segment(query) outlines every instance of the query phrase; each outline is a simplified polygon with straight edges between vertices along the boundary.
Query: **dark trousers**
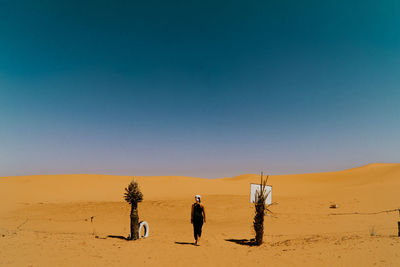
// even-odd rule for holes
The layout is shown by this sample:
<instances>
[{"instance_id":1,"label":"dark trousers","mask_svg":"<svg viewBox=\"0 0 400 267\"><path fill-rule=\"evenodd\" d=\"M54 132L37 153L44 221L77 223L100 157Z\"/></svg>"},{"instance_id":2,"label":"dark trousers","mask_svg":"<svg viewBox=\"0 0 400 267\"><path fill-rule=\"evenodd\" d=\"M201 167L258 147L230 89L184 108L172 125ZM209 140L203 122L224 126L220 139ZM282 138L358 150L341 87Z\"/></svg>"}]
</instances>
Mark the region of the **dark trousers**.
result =
<instances>
[{"instance_id":1,"label":"dark trousers","mask_svg":"<svg viewBox=\"0 0 400 267\"><path fill-rule=\"evenodd\" d=\"M201 220L196 220L194 221L193 222L194 236L195 240L197 240L197 236L201 237L202 232L203 220L199 221Z\"/></svg>"}]
</instances>

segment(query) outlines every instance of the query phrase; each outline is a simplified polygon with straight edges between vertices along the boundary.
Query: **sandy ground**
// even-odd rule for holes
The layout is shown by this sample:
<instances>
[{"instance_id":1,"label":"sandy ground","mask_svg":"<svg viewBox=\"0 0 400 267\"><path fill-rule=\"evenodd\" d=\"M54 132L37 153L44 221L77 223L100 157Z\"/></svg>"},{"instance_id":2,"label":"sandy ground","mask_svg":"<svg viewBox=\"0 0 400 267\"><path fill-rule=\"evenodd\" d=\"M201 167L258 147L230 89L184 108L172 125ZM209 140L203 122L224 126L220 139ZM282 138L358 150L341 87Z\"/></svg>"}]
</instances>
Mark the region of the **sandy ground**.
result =
<instances>
[{"instance_id":1,"label":"sandy ground","mask_svg":"<svg viewBox=\"0 0 400 267\"><path fill-rule=\"evenodd\" d=\"M249 239L253 237L252 222L254 208L249 201L250 183L259 181L259 175L243 175L231 178L207 179L184 177L136 177L144 195L144 201L138 205L140 220L146 220L150 226L150 237L136 241L127 241L123 238L129 234L129 205L123 201L124 189L133 177L101 175L55 175L8 177L0 177L0 266L112 266L127 265L142 266L146 265L167 266L242 266L246 265L263 266L400 266L400 239L397 235L397 223L400 219L398 211L367 214L400 208L400 164L371 164L366 166L338 172L294 175L271 176L268 183L273 186L273 215L266 217L264 243L261 247L249 246ZM190 223L190 208L195 194L201 194L207 213L207 222L203 228L203 238L200 247L193 246L192 227ZM337 204L340 208L330 209L330 204Z\"/></svg>"}]
</instances>

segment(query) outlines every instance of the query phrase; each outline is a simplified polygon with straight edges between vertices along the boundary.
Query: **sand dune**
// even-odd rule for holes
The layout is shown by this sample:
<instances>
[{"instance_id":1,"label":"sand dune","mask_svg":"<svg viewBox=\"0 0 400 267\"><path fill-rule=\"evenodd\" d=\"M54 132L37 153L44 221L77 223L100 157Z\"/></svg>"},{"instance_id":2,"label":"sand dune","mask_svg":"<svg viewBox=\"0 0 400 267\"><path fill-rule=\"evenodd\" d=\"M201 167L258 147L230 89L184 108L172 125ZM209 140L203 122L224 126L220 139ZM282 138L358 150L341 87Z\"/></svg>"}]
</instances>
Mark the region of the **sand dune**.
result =
<instances>
[{"instance_id":1,"label":"sand dune","mask_svg":"<svg viewBox=\"0 0 400 267\"><path fill-rule=\"evenodd\" d=\"M144 195L144 200L139 206L139 216L150 223L150 237L139 241L127 241L106 236L127 236L129 232L129 206L123 201L123 191L133 177L122 176L78 174L74 175L39 175L0 178L0 265L23 266L48 266L52 265L71 266L155 265L194 266L204 265L219 266L239 266L251 264L265 266L268 262L275 266L349 266L400 265L400 239L397 235L397 223L400 219L398 212L366 214L400 208L400 164L370 164L365 166L336 172L270 176L269 182L273 187L274 214L265 220L265 243L260 247L246 246L246 240L253 237L252 226L253 207L249 201L250 183L257 183L260 179L258 174L248 174L230 178L209 179L169 176L136 177ZM192 230L189 220L190 206L196 193L202 194L207 210L208 220L204 228L204 237L201 247L192 246ZM339 209L329 209L330 204L337 204ZM357 212L365 214L338 215Z\"/></svg>"}]
</instances>

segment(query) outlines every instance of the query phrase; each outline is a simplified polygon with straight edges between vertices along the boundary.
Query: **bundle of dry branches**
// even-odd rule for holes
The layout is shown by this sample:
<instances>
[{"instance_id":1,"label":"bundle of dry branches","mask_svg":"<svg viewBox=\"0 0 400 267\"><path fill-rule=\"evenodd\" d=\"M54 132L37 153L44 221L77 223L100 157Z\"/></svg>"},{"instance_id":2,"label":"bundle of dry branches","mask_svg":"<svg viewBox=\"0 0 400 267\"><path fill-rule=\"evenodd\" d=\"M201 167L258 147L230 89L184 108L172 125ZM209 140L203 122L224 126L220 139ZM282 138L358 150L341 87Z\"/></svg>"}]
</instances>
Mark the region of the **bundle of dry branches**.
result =
<instances>
[{"instance_id":1,"label":"bundle of dry branches","mask_svg":"<svg viewBox=\"0 0 400 267\"><path fill-rule=\"evenodd\" d=\"M255 237L255 244L259 246L263 243L264 225L264 217L266 212L271 212L268 207L271 205L266 204L266 200L270 192L269 190L266 194L265 190L267 185L267 182L269 177L268 175L264 181L263 177L263 173L261 173L260 188L260 190L256 192L255 200L254 205L255 203L255 214L253 222L253 224L256 236Z\"/></svg>"}]
</instances>

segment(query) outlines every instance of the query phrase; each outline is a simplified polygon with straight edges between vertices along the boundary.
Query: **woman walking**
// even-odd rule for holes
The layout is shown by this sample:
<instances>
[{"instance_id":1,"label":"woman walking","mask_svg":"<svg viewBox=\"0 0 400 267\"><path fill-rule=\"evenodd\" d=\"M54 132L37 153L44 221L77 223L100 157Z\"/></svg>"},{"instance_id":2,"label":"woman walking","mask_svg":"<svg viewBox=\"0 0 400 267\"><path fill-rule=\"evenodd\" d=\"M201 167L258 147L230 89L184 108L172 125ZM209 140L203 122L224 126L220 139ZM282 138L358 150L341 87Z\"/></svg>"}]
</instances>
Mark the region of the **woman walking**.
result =
<instances>
[{"instance_id":1,"label":"woman walking","mask_svg":"<svg viewBox=\"0 0 400 267\"><path fill-rule=\"evenodd\" d=\"M195 202L192 206L191 211L191 223L193 224L195 243L195 245L199 245L200 239L202 232L202 227L206 220L205 208L204 207L201 203L201 196L196 194L195 198Z\"/></svg>"}]
</instances>

